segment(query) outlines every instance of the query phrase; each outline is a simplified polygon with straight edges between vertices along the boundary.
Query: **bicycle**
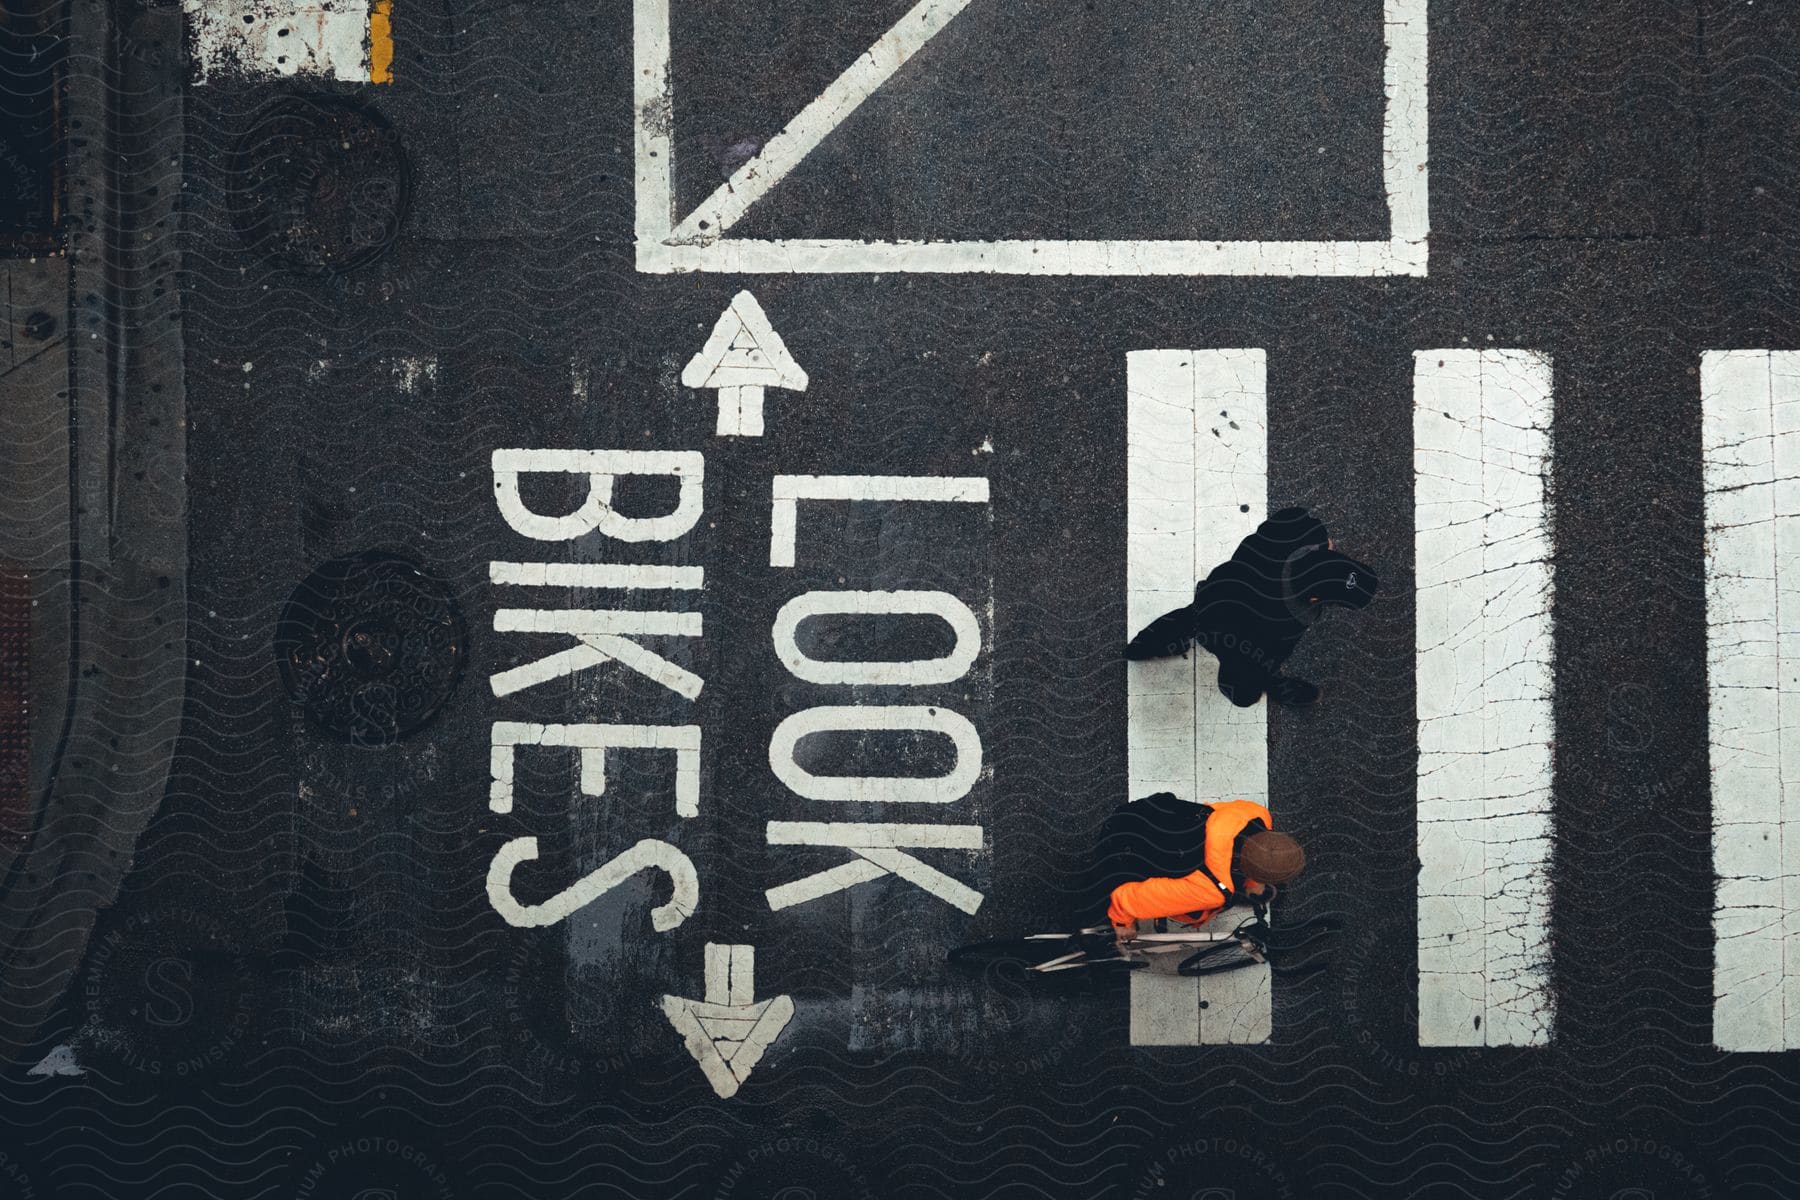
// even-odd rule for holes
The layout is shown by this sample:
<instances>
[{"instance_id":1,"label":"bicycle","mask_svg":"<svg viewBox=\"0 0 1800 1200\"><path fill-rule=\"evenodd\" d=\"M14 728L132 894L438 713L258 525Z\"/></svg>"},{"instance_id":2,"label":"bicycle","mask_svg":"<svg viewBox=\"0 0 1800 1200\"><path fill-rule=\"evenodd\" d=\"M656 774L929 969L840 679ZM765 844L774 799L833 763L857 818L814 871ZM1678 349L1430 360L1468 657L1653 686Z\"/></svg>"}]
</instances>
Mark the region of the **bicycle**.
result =
<instances>
[{"instance_id":1,"label":"bicycle","mask_svg":"<svg viewBox=\"0 0 1800 1200\"><path fill-rule=\"evenodd\" d=\"M1252 904L1252 915L1231 928L1214 925L1185 927L1160 919L1121 951L1110 926L1091 926L1072 931L1039 933L974 943L949 950L947 962L970 969L1015 968L1039 977L1078 977L1093 981L1163 965L1172 955L1187 952L1171 972L1184 977L1208 976L1265 964L1289 974L1315 969L1312 965L1286 966L1272 960L1300 951L1338 926L1331 918L1321 917L1292 925L1271 926L1267 920L1268 900Z\"/></svg>"}]
</instances>

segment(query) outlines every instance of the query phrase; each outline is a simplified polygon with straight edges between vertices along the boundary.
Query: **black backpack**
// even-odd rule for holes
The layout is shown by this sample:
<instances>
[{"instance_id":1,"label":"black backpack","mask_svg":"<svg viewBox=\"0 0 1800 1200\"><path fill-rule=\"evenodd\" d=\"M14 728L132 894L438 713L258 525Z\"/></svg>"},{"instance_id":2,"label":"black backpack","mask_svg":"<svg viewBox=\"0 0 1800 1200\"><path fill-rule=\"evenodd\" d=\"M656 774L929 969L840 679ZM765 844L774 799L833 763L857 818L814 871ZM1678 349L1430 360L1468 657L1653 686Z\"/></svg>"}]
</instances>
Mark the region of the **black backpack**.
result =
<instances>
[{"instance_id":1,"label":"black backpack","mask_svg":"<svg viewBox=\"0 0 1800 1200\"><path fill-rule=\"evenodd\" d=\"M1170 792L1161 792L1119 806L1103 825L1098 852L1108 891L1122 882L1134 882L1153 877L1181 877L1198 870L1203 872L1230 895L1241 891L1241 880L1218 880L1205 866L1206 824L1214 810L1210 805L1182 800ZM1237 841L1267 828L1260 819L1248 823Z\"/></svg>"}]
</instances>

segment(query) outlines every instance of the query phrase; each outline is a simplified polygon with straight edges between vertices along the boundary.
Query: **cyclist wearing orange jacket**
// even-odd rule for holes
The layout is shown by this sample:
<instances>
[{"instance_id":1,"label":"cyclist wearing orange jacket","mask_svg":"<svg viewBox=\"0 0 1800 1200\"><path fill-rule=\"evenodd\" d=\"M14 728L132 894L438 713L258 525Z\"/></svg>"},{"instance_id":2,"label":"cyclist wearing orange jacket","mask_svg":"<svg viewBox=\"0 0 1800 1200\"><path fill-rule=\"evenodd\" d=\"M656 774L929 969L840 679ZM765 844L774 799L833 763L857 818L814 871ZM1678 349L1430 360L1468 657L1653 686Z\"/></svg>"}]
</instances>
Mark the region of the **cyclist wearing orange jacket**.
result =
<instances>
[{"instance_id":1,"label":"cyclist wearing orange jacket","mask_svg":"<svg viewBox=\"0 0 1800 1200\"><path fill-rule=\"evenodd\" d=\"M1192 925L1203 924L1237 898L1252 898L1263 893L1266 886L1284 884L1299 875L1305 866L1305 853L1293 837L1271 830L1272 819L1266 807L1247 800L1230 800L1212 806L1181 801L1171 793L1158 794L1121 806L1108 820L1102 836L1102 865L1110 883L1108 918L1122 942L1136 937L1138 921L1171 917Z\"/></svg>"}]
</instances>

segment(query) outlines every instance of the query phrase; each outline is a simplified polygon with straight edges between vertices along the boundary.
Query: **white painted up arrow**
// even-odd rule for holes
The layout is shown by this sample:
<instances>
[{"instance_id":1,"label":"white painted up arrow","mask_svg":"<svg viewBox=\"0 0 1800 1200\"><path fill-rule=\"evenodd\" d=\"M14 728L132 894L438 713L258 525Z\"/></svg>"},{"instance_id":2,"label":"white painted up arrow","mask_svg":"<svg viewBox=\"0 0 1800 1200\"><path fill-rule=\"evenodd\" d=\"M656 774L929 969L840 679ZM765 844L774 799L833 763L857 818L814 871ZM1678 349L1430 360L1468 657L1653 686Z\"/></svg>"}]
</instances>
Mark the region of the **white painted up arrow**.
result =
<instances>
[{"instance_id":1,"label":"white painted up arrow","mask_svg":"<svg viewBox=\"0 0 1800 1200\"><path fill-rule=\"evenodd\" d=\"M756 299L748 290L739 292L716 323L705 345L686 365L680 379L685 386L718 391L718 436L760 436L764 433L763 406L765 387L805 392L809 381L806 372L795 362Z\"/></svg>"},{"instance_id":2,"label":"white painted up arrow","mask_svg":"<svg viewBox=\"0 0 1800 1200\"><path fill-rule=\"evenodd\" d=\"M783 1031L795 1012L791 997L786 995L754 1002L754 946L707 943L705 947L705 1002L665 994L661 1008L719 1097L728 1098L735 1094L772 1041Z\"/></svg>"}]
</instances>

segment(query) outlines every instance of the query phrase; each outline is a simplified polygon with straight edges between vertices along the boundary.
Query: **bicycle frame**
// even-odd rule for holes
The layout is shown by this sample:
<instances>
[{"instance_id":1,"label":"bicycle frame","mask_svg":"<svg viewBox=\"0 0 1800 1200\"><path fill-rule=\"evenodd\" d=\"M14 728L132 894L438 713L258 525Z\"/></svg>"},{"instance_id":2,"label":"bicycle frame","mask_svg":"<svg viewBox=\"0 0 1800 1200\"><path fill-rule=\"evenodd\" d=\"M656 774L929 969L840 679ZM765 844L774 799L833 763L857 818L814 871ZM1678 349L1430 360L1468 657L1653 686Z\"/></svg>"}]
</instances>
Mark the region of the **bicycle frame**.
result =
<instances>
[{"instance_id":1,"label":"bicycle frame","mask_svg":"<svg viewBox=\"0 0 1800 1200\"><path fill-rule=\"evenodd\" d=\"M1254 904L1250 914L1228 926L1221 920L1200 927L1149 928L1122 946L1116 942L1115 931L1110 925L1087 926L1071 931L1046 931L960 947L949 952L949 961L975 963L985 960L964 958L973 953L1002 952L1009 945L1023 947L1030 944L1043 945L1046 958L1031 953L1022 967L1031 974L1048 975L1089 968L1129 971L1147 968L1156 960L1175 953L1183 956L1173 969L1177 975L1197 977L1270 963L1272 929L1267 922L1267 903Z\"/></svg>"},{"instance_id":2,"label":"bicycle frame","mask_svg":"<svg viewBox=\"0 0 1800 1200\"><path fill-rule=\"evenodd\" d=\"M1229 941L1237 935L1235 930L1193 929L1176 932L1154 932L1140 933L1134 942L1186 944ZM1026 935L1025 940L1037 941L1065 939L1072 935L1066 933L1041 933ZM1093 926L1076 930L1077 935L1112 934L1111 926Z\"/></svg>"}]
</instances>

